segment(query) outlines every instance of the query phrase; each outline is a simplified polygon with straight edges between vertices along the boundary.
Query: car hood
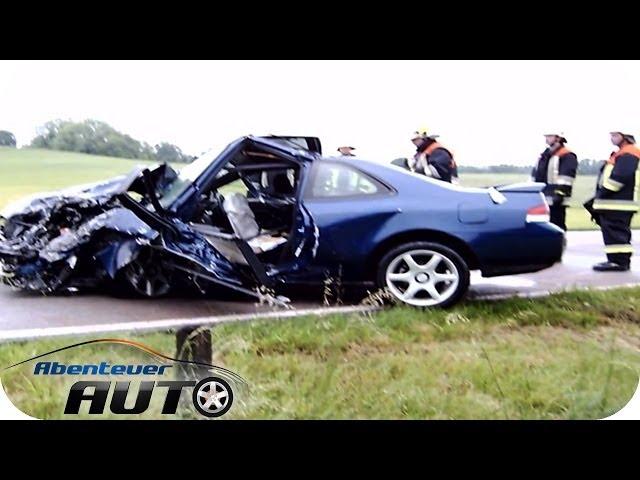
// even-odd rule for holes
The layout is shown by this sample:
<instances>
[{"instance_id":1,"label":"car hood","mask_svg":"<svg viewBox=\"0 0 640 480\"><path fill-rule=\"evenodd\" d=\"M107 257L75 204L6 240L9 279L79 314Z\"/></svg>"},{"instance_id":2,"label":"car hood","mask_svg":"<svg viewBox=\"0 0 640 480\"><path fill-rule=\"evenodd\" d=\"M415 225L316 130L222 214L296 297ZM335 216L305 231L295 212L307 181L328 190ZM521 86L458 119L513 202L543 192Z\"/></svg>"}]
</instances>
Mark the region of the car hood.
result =
<instances>
[{"instance_id":1,"label":"car hood","mask_svg":"<svg viewBox=\"0 0 640 480\"><path fill-rule=\"evenodd\" d=\"M135 257L140 248L161 238L163 251L194 261L216 278L224 279L227 284L241 285L240 280L233 266L217 251L208 245L205 238L195 232L179 219L161 217L145 207L144 202L137 202L127 195L129 203L123 203L122 194L130 192L145 192L141 174L147 167L137 167L128 174L97 183L81 185L54 192L37 194L17 202L5 209L0 227L0 257L20 266L11 271L13 286L48 292L55 291L62 282L64 273L56 266L67 262L73 270L76 256L80 248L96 249L95 256L103 263L102 271L112 277ZM153 185L160 189L177 174L168 165L161 165L150 171ZM103 251L99 240L103 233L110 233L123 239ZM159 235L168 230L172 231L170 235Z\"/></svg>"}]
</instances>

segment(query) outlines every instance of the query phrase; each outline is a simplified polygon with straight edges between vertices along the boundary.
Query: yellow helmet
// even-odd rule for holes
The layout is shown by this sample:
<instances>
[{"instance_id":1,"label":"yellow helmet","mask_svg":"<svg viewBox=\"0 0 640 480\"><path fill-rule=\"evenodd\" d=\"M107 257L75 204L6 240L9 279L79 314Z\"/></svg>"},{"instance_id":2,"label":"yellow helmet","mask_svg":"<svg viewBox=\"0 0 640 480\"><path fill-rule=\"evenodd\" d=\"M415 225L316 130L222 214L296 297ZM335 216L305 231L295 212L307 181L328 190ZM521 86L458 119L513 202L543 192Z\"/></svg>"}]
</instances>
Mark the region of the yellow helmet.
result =
<instances>
[{"instance_id":1,"label":"yellow helmet","mask_svg":"<svg viewBox=\"0 0 640 480\"><path fill-rule=\"evenodd\" d=\"M425 127L421 127L414 131L411 137L411 141L420 138L437 138L438 136L439 135L430 134L428 133L428 129Z\"/></svg>"}]
</instances>

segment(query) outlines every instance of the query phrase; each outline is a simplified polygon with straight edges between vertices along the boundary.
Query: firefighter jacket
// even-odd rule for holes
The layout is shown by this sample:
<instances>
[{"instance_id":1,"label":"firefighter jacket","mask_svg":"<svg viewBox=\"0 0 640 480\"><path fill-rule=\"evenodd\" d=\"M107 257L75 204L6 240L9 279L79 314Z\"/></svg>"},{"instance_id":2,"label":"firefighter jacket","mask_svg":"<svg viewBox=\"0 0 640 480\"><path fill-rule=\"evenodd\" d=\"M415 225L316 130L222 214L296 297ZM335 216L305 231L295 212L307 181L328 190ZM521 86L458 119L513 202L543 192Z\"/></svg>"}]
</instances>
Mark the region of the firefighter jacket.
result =
<instances>
[{"instance_id":1,"label":"firefighter jacket","mask_svg":"<svg viewBox=\"0 0 640 480\"><path fill-rule=\"evenodd\" d=\"M541 155L537 163L532 172L532 180L536 182L541 182L546 184L543 193L547 198L549 205L565 204L572 195L572 188L576 176L578 163L576 155L565 147L562 146L556 149L547 148Z\"/></svg>"},{"instance_id":2,"label":"firefighter jacket","mask_svg":"<svg viewBox=\"0 0 640 480\"><path fill-rule=\"evenodd\" d=\"M640 176L639 164L640 158L640 150L634 144L627 144L611 154L610 158L602 167L598 176L596 193L593 205L593 210L605 210L635 212L639 210L638 195Z\"/></svg>"}]
</instances>

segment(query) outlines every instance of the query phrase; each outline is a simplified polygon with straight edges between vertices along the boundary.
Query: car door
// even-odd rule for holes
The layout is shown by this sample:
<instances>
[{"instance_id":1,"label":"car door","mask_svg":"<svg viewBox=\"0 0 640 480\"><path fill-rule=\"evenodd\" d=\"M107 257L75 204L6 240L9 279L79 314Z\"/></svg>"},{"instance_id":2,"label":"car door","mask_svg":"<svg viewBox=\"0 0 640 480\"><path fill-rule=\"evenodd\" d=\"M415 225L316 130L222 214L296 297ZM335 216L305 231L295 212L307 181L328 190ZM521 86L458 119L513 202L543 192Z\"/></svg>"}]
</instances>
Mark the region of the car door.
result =
<instances>
[{"instance_id":1,"label":"car door","mask_svg":"<svg viewBox=\"0 0 640 480\"><path fill-rule=\"evenodd\" d=\"M278 136L272 135L270 136L262 137L290 147L294 146L300 148L319 154L322 154L321 142L318 137L300 136Z\"/></svg>"},{"instance_id":2,"label":"car door","mask_svg":"<svg viewBox=\"0 0 640 480\"><path fill-rule=\"evenodd\" d=\"M393 201L395 191L380 180L357 168L344 162L325 160L319 160L313 163L310 177L306 183L303 199L303 203L313 217L319 232L319 247L313 263L313 271L325 271L332 275L340 275L345 282L360 282L367 278L367 259L375 246L375 233L381 229L387 220L398 213Z\"/></svg>"},{"instance_id":3,"label":"car door","mask_svg":"<svg viewBox=\"0 0 640 480\"><path fill-rule=\"evenodd\" d=\"M216 157L199 169L199 173L192 182L170 207L185 221L191 221L201 202L201 195L207 195L208 190L215 189L228 173L224 173L228 165L237 155L245 156L249 155L268 156L295 163L302 169L309 164L316 154L298 146L260 137L245 137L230 144ZM294 215L292 231L282 260L275 265L265 265L257 257L245 240L236 240L237 245L259 282L269 286L272 278L290 271L302 271L315 252L315 226L311 217L299 204L299 195L291 209ZM251 190L250 185L244 185Z\"/></svg>"}]
</instances>

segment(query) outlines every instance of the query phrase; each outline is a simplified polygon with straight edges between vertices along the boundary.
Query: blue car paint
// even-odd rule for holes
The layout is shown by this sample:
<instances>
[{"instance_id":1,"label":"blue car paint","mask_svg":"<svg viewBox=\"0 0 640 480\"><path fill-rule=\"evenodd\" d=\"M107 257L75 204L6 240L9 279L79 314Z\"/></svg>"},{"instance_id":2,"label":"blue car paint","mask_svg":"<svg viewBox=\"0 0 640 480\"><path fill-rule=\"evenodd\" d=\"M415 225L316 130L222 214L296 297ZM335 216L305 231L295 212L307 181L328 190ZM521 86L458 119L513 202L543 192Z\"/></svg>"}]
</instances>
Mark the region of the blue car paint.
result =
<instances>
[{"instance_id":1,"label":"blue car paint","mask_svg":"<svg viewBox=\"0 0 640 480\"><path fill-rule=\"evenodd\" d=\"M351 157L347 160L334 157L326 160L347 163L391 187L388 195L322 199L304 197L313 161L326 161L314 153L290 148L263 138L245 137L230 144L177 203L176 212L189 212L187 207L232 156L247 144L270 148L274 154L285 155L299 162L302 168L302 181L298 192L299 200L308 210L319 232L319 242L316 256L304 269L292 268L287 271L278 270L282 281L293 283L315 283L339 271L347 282L371 282L371 265L378 245L396 236L413 232L440 232L454 238L468 246L478 263L480 270L487 276L538 270L550 266L561 258L564 245L564 233L549 223L526 223L526 210L542 202L538 188L531 192L505 193L507 200L504 204L495 204L486 189L456 187L407 172L401 168ZM461 205L475 220L463 222L458 213Z\"/></svg>"},{"instance_id":2,"label":"blue car paint","mask_svg":"<svg viewBox=\"0 0 640 480\"><path fill-rule=\"evenodd\" d=\"M210 274L214 277L223 282L239 286L243 283L236 268L219 252L208 242L204 236L190 228L189 226L179 220L175 219L172 221L178 229L180 235L174 238L170 236L163 237L163 241L164 251L176 256L198 264Z\"/></svg>"},{"instance_id":3,"label":"blue car paint","mask_svg":"<svg viewBox=\"0 0 640 480\"><path fill-rule=\"evenodd\" d=\"M332 159L352 166L392 187L395 191L388 194L346 198L304 199L304 203L313 215L320 232L320 247L314 264L335 272L341 264L345 281L362 282L372 281L371 262L376 260L374 254L378 245L396 236L413 232L439 232L465 243L476 257L481 271L487 276L540 269L550 266L561 258L564 242L564 233L548 223L526 223L526 209L543 202L539 193L504 193L508 200L502 204L495 204L486 189L471 189L452 186L409 173L397 167L384 165L355 158L347 160ZM458 214L461 205L480 213L483 222L462 222ZM425 234L415 238L428 238Z\"/></svg>"},{"instance_id":4,"label":"blue car paint","mask_svg":"<svg viewBox=\"0 0 640 480\"><path fill-rule=\"evenodd\" d=\"M229 144L191 185L186 188L166 210L175 216L170 220L179 234L175 237L163 235L164 248L167 253L195 262L215 277L235 285L243 284L235 267L225 258L201 235L187 225L201 195L228 161L242 149L256 147L262 151L284 157L300 165L301 183L296 197L297 209L291 239L293 253L284 264L268 266L267 273L282 283L319 283L329 275L339 273L345 282L367 283L372 281L382 245L388 245L401 236L415 240L429 239L438 233L440 241L453 247L463 243L471 256L469 260L487 276L538 270L550 266L561 258L564 242L564 233L550 223L526 223L526 210L543 202L538 188L517 192L503 191L506 202L496 203L485 189L457 187L408 172L400 168L351 157L347 160L340 158L324 159L318 154L266 138L244 137ZM383 194L317 199L306 195L314 163L325 161L342 162L362 171L388 187L388 192ZM66 197L57 196L32 202L32 209L45 213L59 201L92 205L104 203L125 190L140 176L140 169L127 176L101 183ZM127 237L98 253L98 259L111 277L134 257L141 243L140 234L148 242L146 229L144 234L128 233ZM106 227L121 233L127 233L127 226L114 222ZM64 253L71 255L71 248Z\"/></svg>"}]
</instances>

